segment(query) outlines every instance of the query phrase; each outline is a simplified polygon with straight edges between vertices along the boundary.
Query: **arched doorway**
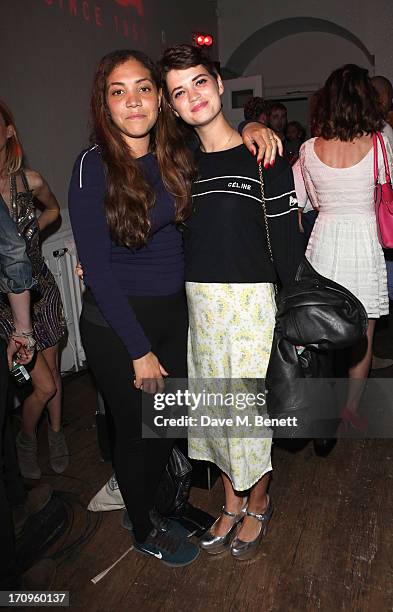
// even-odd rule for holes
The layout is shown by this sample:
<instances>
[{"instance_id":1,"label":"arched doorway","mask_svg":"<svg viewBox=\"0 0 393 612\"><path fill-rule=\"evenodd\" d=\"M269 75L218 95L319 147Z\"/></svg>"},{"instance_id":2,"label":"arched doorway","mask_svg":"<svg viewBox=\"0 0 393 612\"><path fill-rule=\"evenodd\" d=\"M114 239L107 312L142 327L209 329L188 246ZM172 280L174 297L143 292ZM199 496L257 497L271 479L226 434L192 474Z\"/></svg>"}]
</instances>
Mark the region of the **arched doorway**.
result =
<instances>
[{"instance_id":1,"label":"arched doorway","mask_svg":"<svg viewBox=\"0 0 393 612\"><path fill-rule=\"evenodd\" d=\"M255 32L239 45L232 54L226 64L224 71L228 76L237 77L243 74L251 60L267 47L273 43L285 37L295 34L299 34L307 32L322 32L339 36L352 43L363 53L372 68L375 64L375 59L374 57L360 39L347 29L327 20L310 17L296 17L276 21L261 28Z\"/></svg>"}]
</instances>

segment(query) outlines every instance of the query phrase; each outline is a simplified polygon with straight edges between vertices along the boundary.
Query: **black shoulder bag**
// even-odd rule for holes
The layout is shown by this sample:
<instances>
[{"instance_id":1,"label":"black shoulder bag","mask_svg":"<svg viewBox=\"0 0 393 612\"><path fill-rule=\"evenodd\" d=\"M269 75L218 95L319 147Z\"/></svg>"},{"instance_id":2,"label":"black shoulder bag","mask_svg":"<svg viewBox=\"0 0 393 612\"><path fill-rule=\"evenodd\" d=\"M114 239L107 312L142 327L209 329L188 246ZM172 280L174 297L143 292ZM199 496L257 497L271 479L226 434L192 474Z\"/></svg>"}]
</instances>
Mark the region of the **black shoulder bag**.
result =
<instances>
[{"instance_id":1,"label":"black shoulder bag","mask_svg":"<svg viewBox=\"0 0 393 612\"><path fill-rule=\"evenodd\" d=\"M278 419L296 415L298 427L285 426L273 427L274 434L279 437L312 437L315 433L315 422L326 416L335 404L331 384L325 379L332 378L331 351L348 347L359 341L366 333L368 321L367 314L363 305L348 289L337 283L320 275L304 257L299 266L294 282L276 294L277 314L271 353L266 378L267 402L267 410L270 417ZM270 260L274 263L270 239L264 194L262 169L259 163L262 202ZM310 385L302 384L305 379L319 379L319 383Z\"/></svg>"}]
</instances>

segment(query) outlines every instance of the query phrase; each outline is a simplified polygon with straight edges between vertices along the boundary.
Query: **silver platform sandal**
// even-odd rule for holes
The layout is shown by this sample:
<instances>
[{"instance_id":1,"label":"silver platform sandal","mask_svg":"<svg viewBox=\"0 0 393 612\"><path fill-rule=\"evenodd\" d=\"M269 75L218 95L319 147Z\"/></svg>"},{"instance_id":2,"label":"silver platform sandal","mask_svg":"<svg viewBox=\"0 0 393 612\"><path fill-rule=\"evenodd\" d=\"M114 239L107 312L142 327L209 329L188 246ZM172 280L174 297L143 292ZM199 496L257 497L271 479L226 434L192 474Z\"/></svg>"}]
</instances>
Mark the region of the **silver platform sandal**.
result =
<instances>
[{"instance_id":1,"label":"silver platform sandal","mask_svg":"<svg viewBox=\"0 0 393 612\"><path fill-rule=\"evenodd\" d=\"M210 554L219 554L228 550L235 535L239 523L243 520L245 508L243 508L238 514L228 511L223 507L221 513L233 519L233 523L227 533L222 536L214 535L211 531L218 521L220 516L215 522L206 534L201 539L199 543L200 547L201 548Z\"/></svg>"},{"instance_id":2,"label":"silver platform sandal","mask_svg":"<svg viewBox=\"0 0 393 612\"><path fill-rule=\"evenodd\" d=\"M262 514L257 514L244 509L244 514L255 518L261 523L260 528L260 532L254 540L246 542L236 537L232 542L231 549L232 556L239 560L248 560L252 558L256 555L260 542L267 532L269 522L273 513L273 503L268 495L268 503L266 509Z\"/></svg>"}]
</instances>

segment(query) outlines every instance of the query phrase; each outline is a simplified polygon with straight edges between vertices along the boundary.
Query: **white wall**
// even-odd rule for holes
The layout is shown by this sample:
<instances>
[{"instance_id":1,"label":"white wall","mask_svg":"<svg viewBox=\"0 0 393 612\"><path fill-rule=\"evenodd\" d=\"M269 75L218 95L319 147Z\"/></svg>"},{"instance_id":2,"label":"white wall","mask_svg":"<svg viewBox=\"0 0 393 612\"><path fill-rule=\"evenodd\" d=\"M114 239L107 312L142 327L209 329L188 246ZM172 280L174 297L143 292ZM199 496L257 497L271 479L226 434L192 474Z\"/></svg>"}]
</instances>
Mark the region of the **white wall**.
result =
<instances>
[{"instance_id":1,"label":"white wall","mask_svg":"<svg viewBox=\"0 0 393 612\"><path fill-rule=\"evenodd\" d=\"M87 144L88 128L88 97L95 65L104 54L119 48L134 48L143 50L157 60L166 46L182 42L191 42L193 30L216 34L217 22L214 1L180 2L172 0L1 0L0 33L0 98L4 99L13 110L29 164L43 174L56 194L62 207L67 205L68 183L73 162L81 149ZM213 56L218 55L213 47Z\"/></svg>"},{"instance_id":2,"label":"white wall","mask_svg":"<svg viewBox=\"0 0 393 612\"><path fill-rule=\"evenodd\" d=\"M265 25L284 19L294 17L312 17L327 20L347 29L360 39L370 52L375 55L375 74L382 74L393 80L393 46L392 42L393 0L331 0L324 2L317 0L277 0L273 2L265 0L218 0L219 47L221 64L225 66L231 55L242 42ZM351 43L337 36L320 33L303 33L287 37L269 46L251 61L243 74L263 74L265 92L290 85L313 83L322 83L333 69L345 63L352 62L371 68L364 54Z\"/></svg>"}]
</instances>

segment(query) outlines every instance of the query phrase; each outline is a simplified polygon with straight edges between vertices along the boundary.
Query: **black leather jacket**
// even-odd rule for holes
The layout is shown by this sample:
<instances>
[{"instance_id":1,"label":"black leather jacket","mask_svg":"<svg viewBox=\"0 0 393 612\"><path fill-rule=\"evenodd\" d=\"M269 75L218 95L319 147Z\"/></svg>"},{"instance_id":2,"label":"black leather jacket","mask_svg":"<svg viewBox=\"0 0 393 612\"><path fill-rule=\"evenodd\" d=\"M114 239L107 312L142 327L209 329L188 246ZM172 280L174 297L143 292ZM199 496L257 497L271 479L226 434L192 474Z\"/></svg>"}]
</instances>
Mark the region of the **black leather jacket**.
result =
<instances>
[{"instance_id":1,"label":"black leather jacket","mask_svg":"<svg viewBox=\"0 0 393 612\"><path fill-rule=\"evenodd\" d=\"M298 269L294 283L283 289L278 296L276 322L271 354L266 378L267 404L268 415L273 418L297 417L297 426L291 425L273 427L274 435L278 437L311 437L318 435L325 437L322 432L315 430L318 422L334 417L337 406L335 399L331 355L332 351L348 347L358 342L360 338L366 334L367 326L367 314L361 302L346 288L318 274L304 257Z\"/></svg>"}]
</instances>

